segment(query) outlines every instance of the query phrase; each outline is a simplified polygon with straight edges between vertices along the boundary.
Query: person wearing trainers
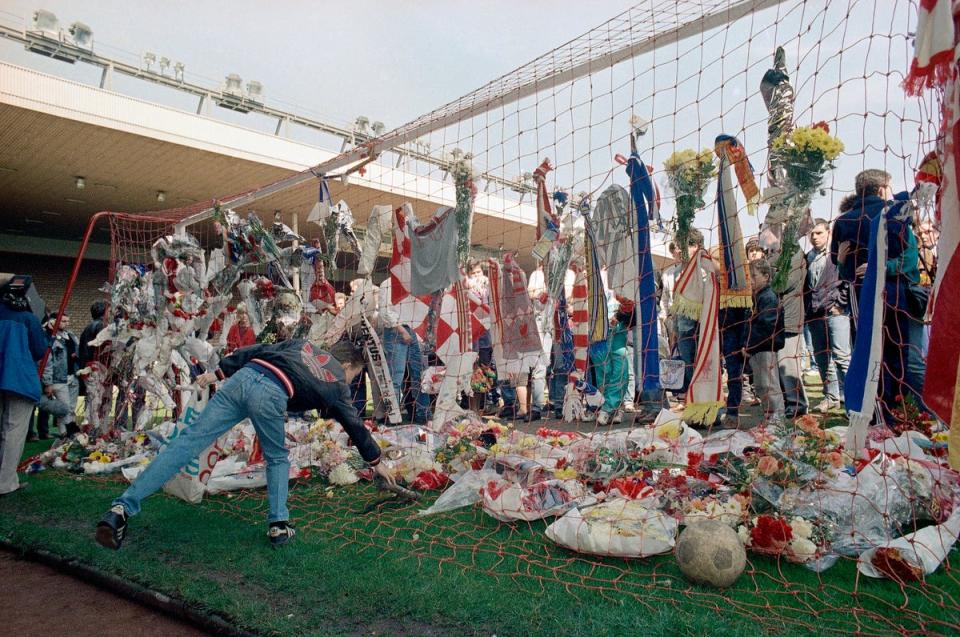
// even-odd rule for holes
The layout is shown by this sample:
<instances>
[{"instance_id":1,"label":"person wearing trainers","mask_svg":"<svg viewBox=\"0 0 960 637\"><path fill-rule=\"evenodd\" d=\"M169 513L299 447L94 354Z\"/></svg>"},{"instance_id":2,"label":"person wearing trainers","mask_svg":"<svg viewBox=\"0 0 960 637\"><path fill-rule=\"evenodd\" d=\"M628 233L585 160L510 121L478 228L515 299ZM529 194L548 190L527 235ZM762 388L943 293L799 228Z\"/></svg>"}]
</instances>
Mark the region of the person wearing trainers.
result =
<instances>
[{"instance_id":1,"label":"person wearing trainers","mask_svg":"<svg viewBox=\"0 0 960 637\"><path fill-rule=\"evenodd\" d=\"M273 545L282 545L294 537L287 508L289 461L284 442L284 412L317 409L323 417L334 418L341 424L366 462L390 485L396 483L390 473L380 463L380 450L352 407L348 384L363 368L363 353L348 341L339 341L326 352L302 339L292 339L273 344L262 344L238 350L221 361L217 370L197 377L197 384L203 388L219 380L225 380L195 423L167 446L114 503L97 526L96 541L105 547L119 549L127 533L128 518L139 513L144 499L158 490L219 437L245 418L250 418L260 440L266 462L269 538Z\"/></svg>"},{"instance_id":2,"label":"person wearing trainers","mask_svg":"<svg viewBox=\"0 0 960 637\"><path fill-rule=\"evenodd\" d=\"M811 336L813 354L824 388L824 399L813 409L818 412L825 412L840 406L843 399L843 386L851 355L851 338L847 294L847 283L840 280L836 264L829 259L830 227L826 219L814 219L814 226L809 235L812 247L807 256L808 268L806 286L807 326Z\"/></svg>"}]
</instances>

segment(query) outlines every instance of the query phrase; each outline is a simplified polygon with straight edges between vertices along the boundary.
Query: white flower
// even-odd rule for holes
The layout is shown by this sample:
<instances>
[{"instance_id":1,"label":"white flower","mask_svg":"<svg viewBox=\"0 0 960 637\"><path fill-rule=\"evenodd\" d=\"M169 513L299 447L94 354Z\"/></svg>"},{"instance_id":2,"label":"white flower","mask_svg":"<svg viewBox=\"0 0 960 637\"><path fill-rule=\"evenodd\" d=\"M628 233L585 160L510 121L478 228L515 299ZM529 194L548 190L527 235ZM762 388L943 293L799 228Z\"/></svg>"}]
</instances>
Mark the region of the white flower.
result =
<instances>
[{"instance_id":1,"label":"white flower","mask_svg":"<svg viewBox=\"0 0 960 637\"><path fill-rule=\"evenodd\" d=\"M811 540L804 538L796 538L788 544L788 556L791 561L801 563L809 561L815 557L817 552L817 547Z\"/></svg>"},{"instance_id":2,"label":"white flower","mask_svg":"<svg viewBox=\"0 0 960 637\"><path fill-rule=\"evenodd\" d=\"M347 485L355 483L360 479L347 463L341 463L330 472L328 479L331 484L338 485Z\"/></svg>"},{"instance_id":3,"label":"white flower","mask_svg":"<svg viewBox=\"0 0 960 637\"><path fill-rule=\"evenodd\" d=\"M811 538L813 531L813 525L805 519L799 517L795 517L789 522L794 536L798 538L809 540Z\"/></svg>"},{"instance_id":4,"label":"white flower","mask_svg":"<svg viewBox=\"0 0 960 637\"><path fill-rule=\"evenodd\" d=\"M749 531L746 526L740 526L737 530L737 534L741 542L745 547L749 547L751 544L751 535Z\"/></svg>"}]
</instances>

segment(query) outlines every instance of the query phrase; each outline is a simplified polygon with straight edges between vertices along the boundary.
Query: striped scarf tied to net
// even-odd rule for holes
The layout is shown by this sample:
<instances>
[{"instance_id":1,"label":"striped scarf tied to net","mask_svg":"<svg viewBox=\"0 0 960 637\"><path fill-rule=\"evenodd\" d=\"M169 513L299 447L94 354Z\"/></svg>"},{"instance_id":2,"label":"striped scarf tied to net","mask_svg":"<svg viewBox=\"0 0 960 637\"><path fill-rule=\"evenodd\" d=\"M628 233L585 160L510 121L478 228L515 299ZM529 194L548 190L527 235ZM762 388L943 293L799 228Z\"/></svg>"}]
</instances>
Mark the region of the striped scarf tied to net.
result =
<instances>
[{"instance_id":1,"label":"striped scarf tied to net","mask_svg":"<svg viewBox=\"0 0 960 637\"><path fill-rule=\"evenodd\" d=\"M744 242L738 215L737 197L732 181L731 171L736 174L739 185L745 196L748 212L754 213L759 199L759 192L752 169L743 146L735 137L720 134L715 141L715 152L720 159L717 196L717 206L721 253L719 278L720 286L719 307L724 308L752 308L752 293Z\"/></svg>"}]
</instances>

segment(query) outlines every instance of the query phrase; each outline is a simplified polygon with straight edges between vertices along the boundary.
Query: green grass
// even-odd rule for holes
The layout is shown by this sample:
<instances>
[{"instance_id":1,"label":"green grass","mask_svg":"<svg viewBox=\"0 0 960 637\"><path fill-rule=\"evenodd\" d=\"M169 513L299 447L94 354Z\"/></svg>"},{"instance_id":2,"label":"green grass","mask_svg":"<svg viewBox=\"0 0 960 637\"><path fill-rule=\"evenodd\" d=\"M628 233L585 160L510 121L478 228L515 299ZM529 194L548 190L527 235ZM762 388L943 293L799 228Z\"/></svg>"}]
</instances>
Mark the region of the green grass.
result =
<instances>
[{"instance_id":1,"label":"green grass","mask_svg":"<svg viewBox=\"0 0 960 637\"><path fill-rule=\"evenodd\" d=\"M123 485L117 478L81 479L68 474L49 471L30 477L31 490L0 499L0 534L22 548L41 548L79 560L182 599L195 606L222 614L243 628L281 635L387 634L392 635L751 635L956 633L960 628L960 584L957 577L958 557L922 585L903 588L890 581L858 579L854 562L846 559L820 576L799 566L754 556L736 586L725 591L689 585L679 572L671 555L644 560L605 559L576 554L553 545L543 534L546 523L501 524L474 508L423 518L415 517L422 504L382 507L366 515L362 511L381 497L368 486L340 488L330 498L319 479L291 486L291 512L299 533L294 544L274 551L265 539L265 494L261 491L209 497L197 507L164 495L152 497L131 524L131 534L120 553L103 550L92 541L93 526ZM27 453L36 453L44 443L29 444Z\"/></svg>"}]
</instances>

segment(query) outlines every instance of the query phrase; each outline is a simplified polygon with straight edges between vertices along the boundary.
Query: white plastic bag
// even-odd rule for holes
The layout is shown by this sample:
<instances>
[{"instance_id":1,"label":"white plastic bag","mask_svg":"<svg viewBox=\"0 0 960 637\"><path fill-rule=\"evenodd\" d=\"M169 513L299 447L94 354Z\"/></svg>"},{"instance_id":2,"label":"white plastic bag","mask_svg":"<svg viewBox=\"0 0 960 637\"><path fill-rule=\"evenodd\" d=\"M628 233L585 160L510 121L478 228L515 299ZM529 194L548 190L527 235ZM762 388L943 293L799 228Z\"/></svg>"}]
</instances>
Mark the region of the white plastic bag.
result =
<instances>
[{"instance_id":1,"label":"white plastic bag","mask_svg":"<svg viewBox=\"0 0 960 637\"><path fill-rule=\"evenodd\" d=\"M559 545L581 553L622 557L645 557L669 552L674 548L678 525L677 520L661 511L646 506L650 502L617 498L599 504L573 508L546 529L546 536Z\"/></svg>"}]
</instances>

